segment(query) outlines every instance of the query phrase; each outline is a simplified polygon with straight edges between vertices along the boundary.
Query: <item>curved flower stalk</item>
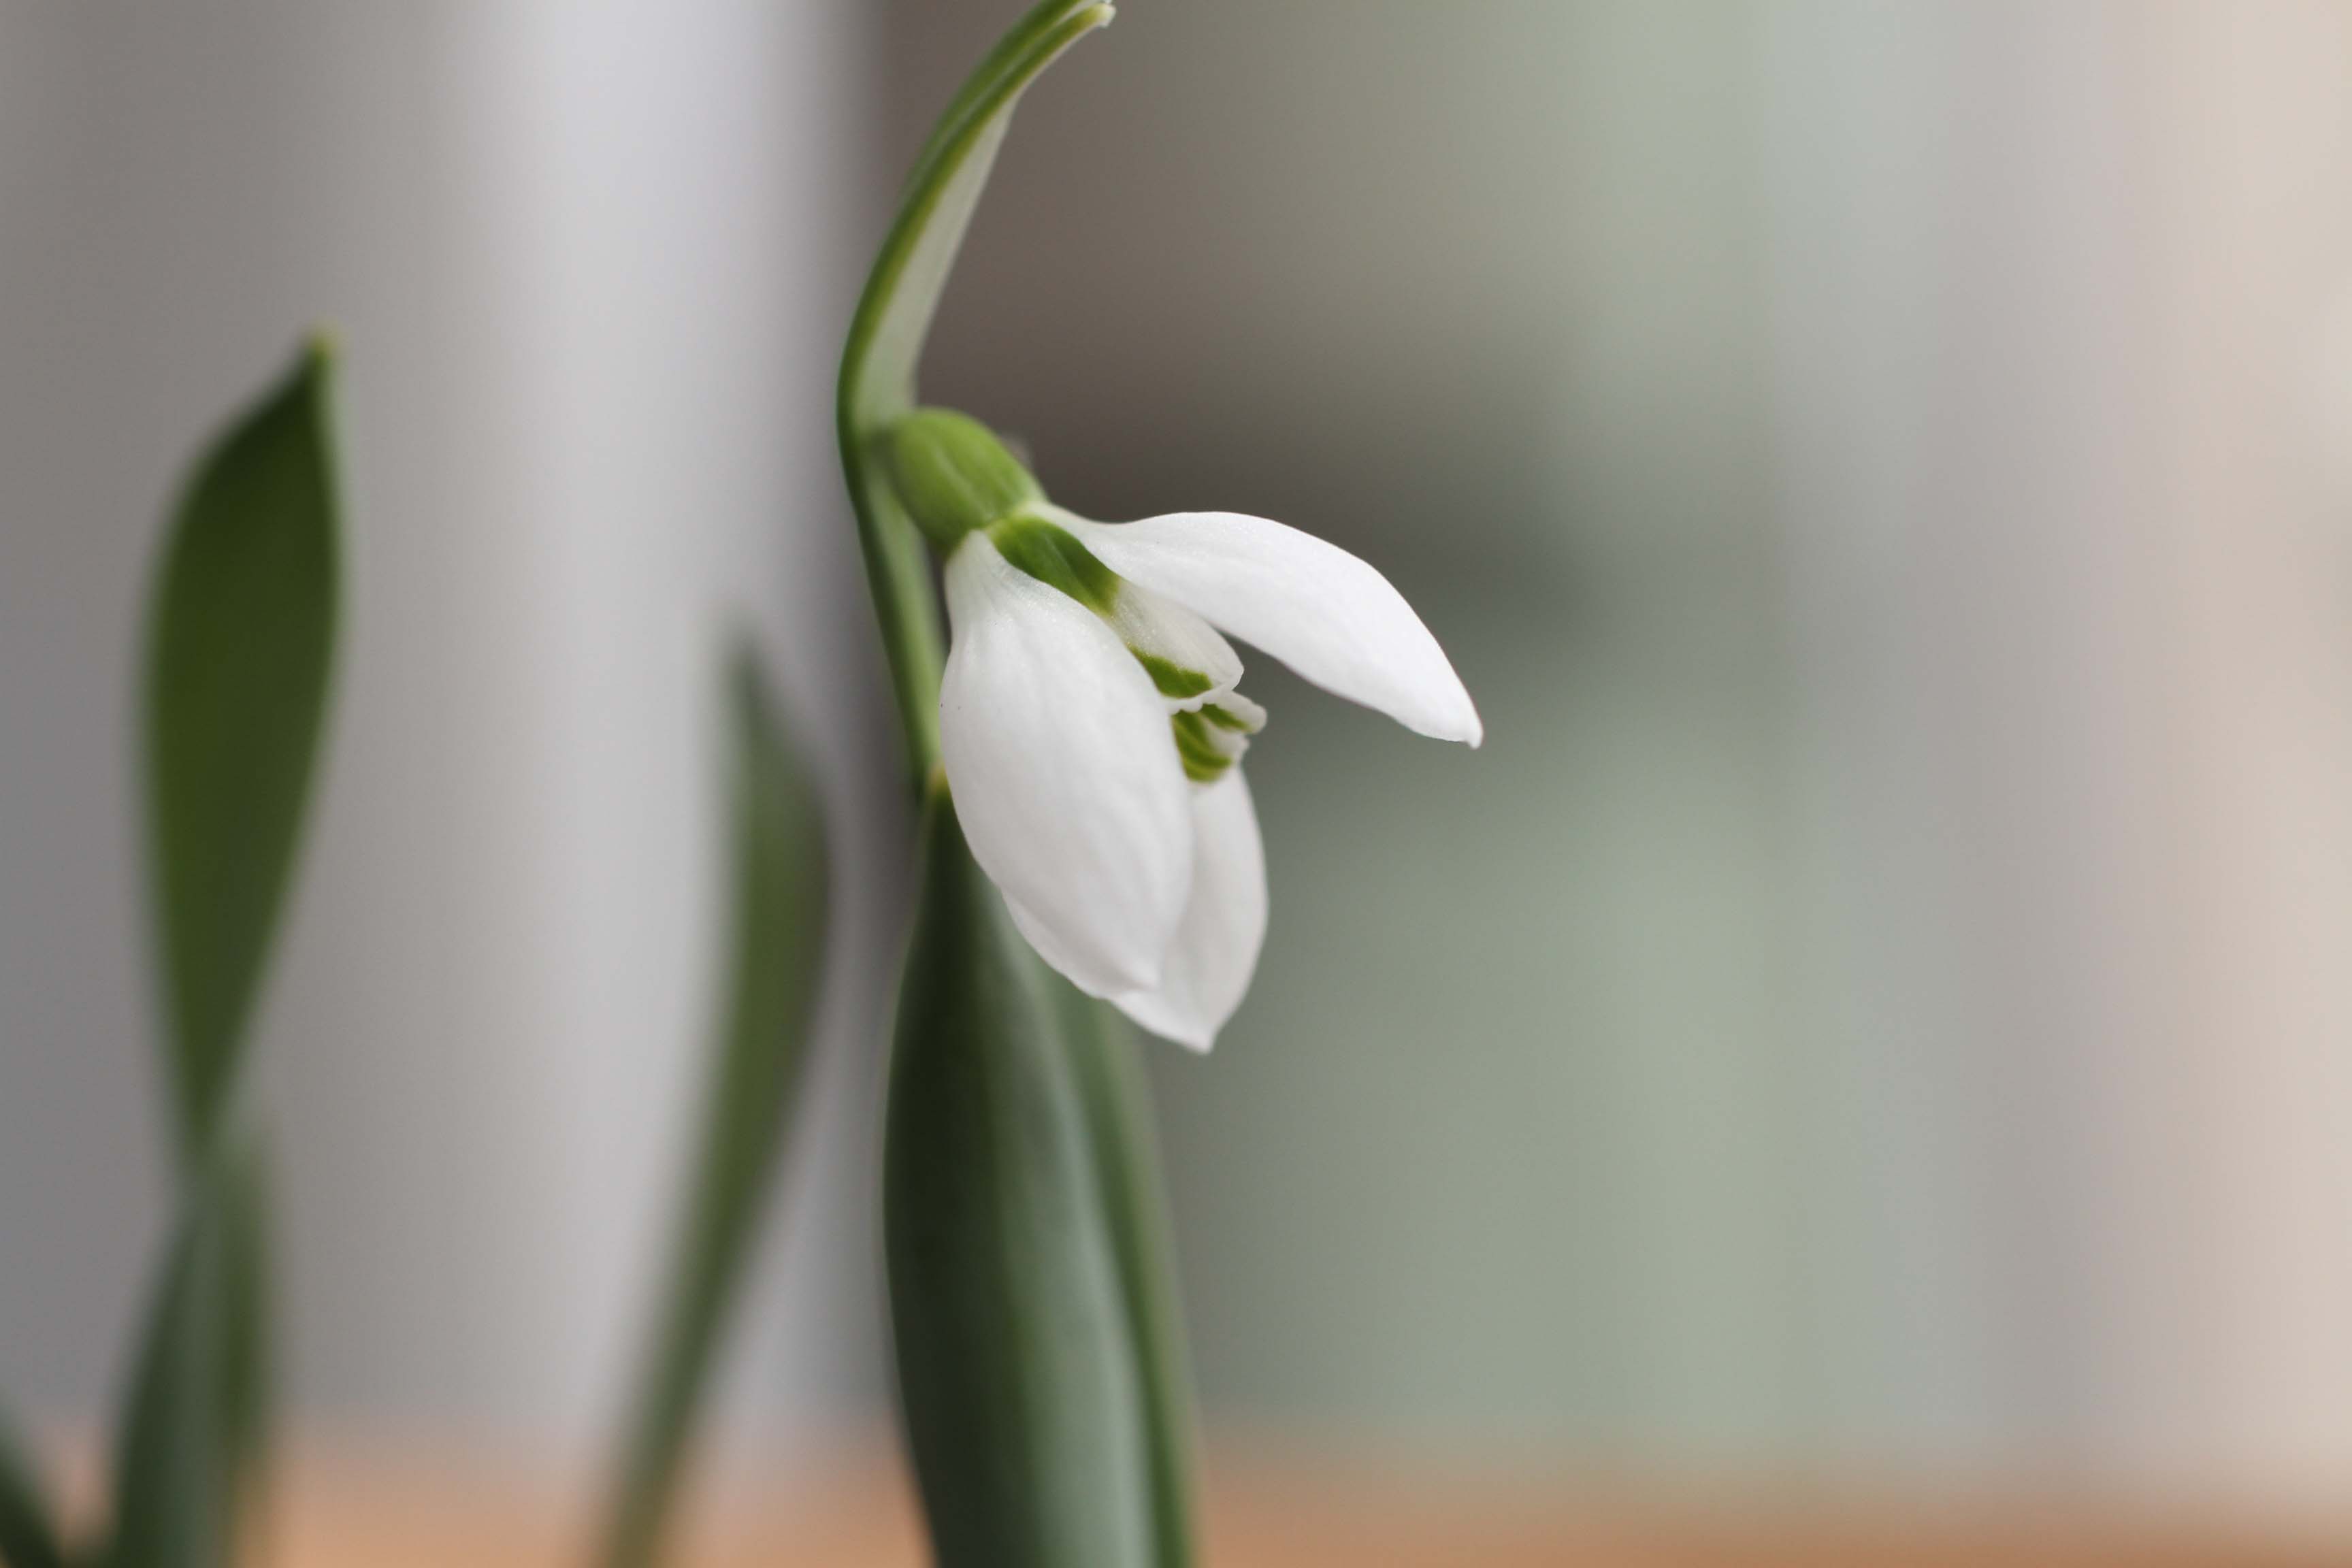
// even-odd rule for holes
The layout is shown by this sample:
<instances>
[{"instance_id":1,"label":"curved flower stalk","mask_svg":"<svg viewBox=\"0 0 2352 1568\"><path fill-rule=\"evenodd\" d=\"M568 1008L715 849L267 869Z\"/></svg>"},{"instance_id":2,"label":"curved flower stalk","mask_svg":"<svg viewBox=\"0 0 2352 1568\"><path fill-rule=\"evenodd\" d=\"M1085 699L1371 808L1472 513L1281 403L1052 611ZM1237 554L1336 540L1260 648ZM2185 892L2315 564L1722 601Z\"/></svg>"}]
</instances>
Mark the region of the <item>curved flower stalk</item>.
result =
<instances>
[{"instance_id":1,"label":"curved flower stalk","mask_svg":"<svg viewBox=\"0 0 2352 1568\"><path fill-rule=\"evenodd\" d=\"M915 365L953 262L1020 97L1039 74L1073 43L1112 19L1112 6L1086 0L1046 0L1027 12L975 70L944 114L911 170L902 207L887 236L853 317L837 387L837 430L845 476L883 636L912 774L919 784L938 761L937 709L940 638L921 539L875 468L872 445L914 406Z\"/></svg>"},{"instance_id":2,"label":"curved flower stalk","mask_svg":"<svg viewBox=\"0 0 2352 1568\"><path fill-rule=\"evenodd\" d=\"M1267 896L1256 816L1236 763L1266 716L1235 689L1243 664L1220 630L1263 648L1325 689L1385 711L1423 734L1477 745L1482 732L1475 707L1432 636L1381 574L1347 552L1280 524L1232 513L1182 513L1120 526L1094 523L1059 508L982 425L957 413L915 406L915 366L939 297L1022 92L1063 50L1112 16L1109 5L1051 0L1032 9L972 74L926 144L854 318L839 387L840 439L915 776L943 763L972 853L1007 898L1015 923L1044 959L1087 994L1109 1000L1150 1031L1205 1050L1248 989L1266 925ZM940 682L940 632L921 547L927 539L944 561L955 640Z\"/></svg>"}]
</instances>

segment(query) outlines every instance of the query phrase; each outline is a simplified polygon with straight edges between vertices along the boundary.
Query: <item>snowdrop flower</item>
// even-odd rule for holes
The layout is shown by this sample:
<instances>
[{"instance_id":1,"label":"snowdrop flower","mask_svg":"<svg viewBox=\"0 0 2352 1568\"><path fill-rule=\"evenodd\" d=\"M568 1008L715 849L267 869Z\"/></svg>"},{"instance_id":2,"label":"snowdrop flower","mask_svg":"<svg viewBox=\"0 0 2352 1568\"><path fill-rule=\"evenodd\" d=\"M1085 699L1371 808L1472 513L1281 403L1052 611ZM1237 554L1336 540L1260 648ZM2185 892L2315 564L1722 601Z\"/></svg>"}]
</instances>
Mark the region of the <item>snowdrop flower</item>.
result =
<instances>
[{"instance_id":1,"label":"snowdrop flower","mask_svg":"<svg viewBox=\"0 0 2352 1568\"><path fill-rule=\"evenodd\" d=\"M943 556L951 640L939 706L944 768L969 846L1037 953L1085 992L1109 1000L1147 1029L1205 1051L1248 987L1266 927L1267 896L1260 830L1239 762L1268 715L1237 689L1244 668L1225 633L1277 658L1313 684L1384 712L1422 735L1478 745L1483 729L1472 701L1437 643L1402 596L1375 569L1340 549L1276 522L1232 513L1178 513L1125 524L1095 523L1054 505L986 427L957 413L921 408L898 422L878 452L898 499Z\"/></svg>"}]
</instances>

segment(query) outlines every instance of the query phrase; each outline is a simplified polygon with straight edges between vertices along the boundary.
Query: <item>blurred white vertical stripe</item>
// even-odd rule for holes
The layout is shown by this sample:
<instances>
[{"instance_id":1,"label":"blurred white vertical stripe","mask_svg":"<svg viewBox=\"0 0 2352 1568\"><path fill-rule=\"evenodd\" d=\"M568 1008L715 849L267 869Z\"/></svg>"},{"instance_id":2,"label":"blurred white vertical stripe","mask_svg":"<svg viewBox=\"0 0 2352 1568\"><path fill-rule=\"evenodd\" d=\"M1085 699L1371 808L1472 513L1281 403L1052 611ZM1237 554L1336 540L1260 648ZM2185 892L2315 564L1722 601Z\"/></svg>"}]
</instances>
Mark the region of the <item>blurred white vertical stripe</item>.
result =
<instances>
[{"instance_id":1,"label":"blurred white vertical stripe","mask_svg":"<svg viewBox=\"0 0 2352 1568\"><path fill-rule=\"evenodd\" d=\"M312 1409L529 1444L560 1464L588 1458L605 1439L640 1318L717 980L719 678L730 621L757 626L837 805L838 914L852 970L871 971L896 862L875 858L893 797L880 771L864 618L829 440L834 333L849 291L862 46L854 8L824 0L500 0L420 6L205 0L194 5L0 7L7 95L0 228L0 455L5 455L8 805L4 832L8 1093L0 1102L0 1386L86 1412L106 1387L152 1214L123 731L138 575L168 483L195 437L269 371L308 320L336 321L347 349L351 606L325 801L263 1041L284 1173L296 1395ZM795 1213L792 1300L758 1310L760 1404L852 1396L872 1384L861 1211L869 1052L828 1050ZM835 985L828 1036L871 1037L871 986ZM41 1180L45 1158L119 1150L97 1186ZM64 844L122 868L87 913L87 864L58 876Z\"/></svg>"},{"instance_id":2,"label":"blurred white vertical stripe","mask_svg":"<svg viewBox=\"0 0 2352 1568\"><path fill-rule=\"evenodd\" d=\"M1979 1464L1997 1449L2005 1415L1988 1279L1995 1234L1981 1175L1962 970L1951 959L1951 846L1938 832L1934 575L1922 569L1938 425L1928 372L1939 349L1934 321L1946 234L1939 219L1958 138L1951 121L1960 86L1950 8L1811 3L1775 8L1761 36L1775 434L1790 583L1803 932L1800 978L1819 1020L1825 1107L1815 1243L1832 1315L1846 1328L1826 1368L1825 1416L1837 1445Z\"/></svg>"},{"instance_id":3,"label":"blurred white vertical stripe","mask_svg":"<svg viewBox=\"0 0 2352 1568\"><path fill-rule=\"evenodd\" d=\"M2147 1434L2157 1460L2181 1476L2218 1463L2232 1481L2344 1511L2352 1462L2352 496L2336 485L2352 427L2326 425L2315 389L2345 371L2321 358L2346 346L2326 331L2352 280L2352 6L2268 0L2266 4L2153 7L2143 26L2158 131L2150 144L2169 174L2156 217L2160 293L2149 328L2162 370L2158 425L2147 447L2160 480L2158 538L2178 619L2168 628L2179 712L2174 757L2186 805L2175 1005L2194 1042L2169 1109L2183 1137L2165 1161L2179 1203L2134 1283L2168 1314L2181 1403Z\"/></svg>"},{"instance_id":4,"label":"blurred white vertical stripe","mask_svg":"<svg viewBox=\"0 0 2352 1568\"><path fill-rule=\"evenodd\" d=\"M1861 1184L1882 1219L1873 1313L1919 1416L1948 1405L1966 1451L2117 1479L2337 1507L2352 1449L2352 624L2344 515L2312 437L2313 342L2346 283L2352 65L2340 5L1777 6L1770 61L1779 389L1796 627L1805 663L1831 984L1864 999L1852 1061L1861 1107L1882 1096Z\"/></svg>"}]
</instances>

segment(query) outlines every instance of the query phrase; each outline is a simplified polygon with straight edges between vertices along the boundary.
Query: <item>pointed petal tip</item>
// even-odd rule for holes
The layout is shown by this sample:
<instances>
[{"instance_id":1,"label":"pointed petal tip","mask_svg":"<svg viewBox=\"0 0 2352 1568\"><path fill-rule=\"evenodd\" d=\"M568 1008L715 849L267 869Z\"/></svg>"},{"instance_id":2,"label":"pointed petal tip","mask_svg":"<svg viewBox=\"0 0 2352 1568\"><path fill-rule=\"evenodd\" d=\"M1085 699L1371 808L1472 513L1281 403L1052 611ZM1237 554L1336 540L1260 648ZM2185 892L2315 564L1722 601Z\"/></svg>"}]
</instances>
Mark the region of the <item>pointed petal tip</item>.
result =
<instances>
[{"instance_id":1,"label":"pointed petal tip","mask_svg":"<svg viewBox=\"0 0 2352 1568\"><path fill-rule=\"evenodd\" d=\"M1236 513L1171 513L1124 524L1097 523L1066 513L1055 514L1111 570L1283 662L1312 684L1389 715L1419 734L1477 746L1484 734L1475 706L1440 644L1399 592L1375 567L1335 545L1274 521Z\"/></svg>"},{"instance_id":2,"label":"pointed petal tip","mask_svg":"<svg viewBox=\"0 0 2352 1568\"><path fill-rule=\"evenodd\" d=\"M1416 714L1391 713L1400 723L1425 738L1462 744L1473 750L1479 750L1485 737L1483 721L1465 689L1457 681L1446 698L1432 709L1425 707Z\"/></svg>"},{"instance_id":3,"label":"pointed petal tip","mask_svg":"<svg viewBox=\"0 0 2352 1568\"><path fill-rule=\"evenodd\" d=\"M1143 991L1156 991L1165 983L1167 958L1164 951L1145 962L1122 962L1120 971L1120 981L1125 989Z\"/></svg>"},{"instance_id":4,"label":"pointed petal tip","mask_svg":"<svg viewBox=\"0 0 2352 1568\"><path fill-rule=\"evenodd\" d=\"M1202 1057L1211 1054L1218 1030L1202 1021L1178 1016L1157 994L1157 986L1148 990L1139 987L1135 994L1111 998L1113 1004L1132 1022L1148 1032Z\"/></svg>"}]
</instances>

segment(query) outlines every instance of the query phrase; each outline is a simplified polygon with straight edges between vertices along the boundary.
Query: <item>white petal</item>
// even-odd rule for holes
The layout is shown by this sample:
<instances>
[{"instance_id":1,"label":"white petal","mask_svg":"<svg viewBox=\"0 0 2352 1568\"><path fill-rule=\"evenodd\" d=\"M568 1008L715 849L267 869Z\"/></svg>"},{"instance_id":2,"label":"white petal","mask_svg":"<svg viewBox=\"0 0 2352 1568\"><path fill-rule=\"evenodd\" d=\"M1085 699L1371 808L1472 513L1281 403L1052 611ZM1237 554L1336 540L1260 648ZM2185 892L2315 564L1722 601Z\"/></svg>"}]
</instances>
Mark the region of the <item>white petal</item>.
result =
<instances>
[{"instance_id":1,"label":"white petal","mask_svg":"<svg viewBox=\"0 0 2352 1568\"><path fill-rule=\"evenodd\" d=\"M1016 900L1007 897L1004 902L1014 925L1035 952L1050 966L1071 980L1077 988L1090 995L1106 999L1124 989L1123 985L1100 984L1091 967L1076 957L1055 928L1035 916Z\"/></svg>"},{"instance_id":2,"label":"white petal","mask_svg":"<svg viewBox=\"0 0 2352 1568\"><path fill-rule=\"evenodd\" d=\"M1121 525L1069 520L1087 546L1111 570L1198 613L1214 626L1269 653L1318 686L1384 712L1421 734L1478 745L1484 731L1474 705L1440 647L1406 602L1377 570L1341 549L1283 524L1239 513L1177 513Z\"/></svg>"},{"instance_id":3,"label":"white petal","mask_svg":"<svg viewBox=\"0 0 2352 1568\"><path fill-rule=\"evenodd\" d=\"M1266 710L1237 690L1230 690L1220 694L1214 700L1214 704L1229 720L1237 721L1243 733L1254 735L1263 731L1269 717Z\"/></svg>"},{"instance_id":4,"label":"white petal","mask_svg":"<svg viewBox=\"0 0 2352 1568\"><path fill-rule=\"evenodd\" d=\"M1115 1004L1143 1027L1197 1050L1206 1051L1241 1001L1253 977L1267 923L1268 900L1261 837L1252 801L1238 766L1215 784L1193 790L1194 863L1192 894L1159 986L1116 995Z\"/></svg>"},{"instance_id":5,"label":"white petal","mask_svg":"<svg viewBox=\"0 0 2352 1568\"><path fill-rule=\"evenodd\" d=\"M1197 691L1183 684L1161 692L1170 708L1192 710L1231 690L1243 676L1243 663L1229 643L1202 616L1171 599L1133 583L1123 583L1108 619L1114 629L1132 651L1165 661L1171 679L1206 682Z\"/></svg>"},{"instance_id":6,"label":"white petal","mask_svg":"<svg viewBox=\"0 0 2352 1568\"><path fill-rule=\"evenodd\" d=\"M976 860L1009 899L1051 937L1047 960L1087 991L1103 994L1158 984L1192 877L1192 810L1166 709L1148 676L1105 622L1074 600L1010 566L982 534L973 533L954 552L945 575L953 634L940 700L942 751L958 816Z\"/></svg>"}]
</instances>

